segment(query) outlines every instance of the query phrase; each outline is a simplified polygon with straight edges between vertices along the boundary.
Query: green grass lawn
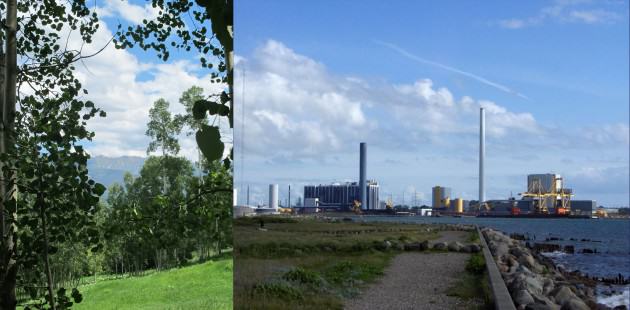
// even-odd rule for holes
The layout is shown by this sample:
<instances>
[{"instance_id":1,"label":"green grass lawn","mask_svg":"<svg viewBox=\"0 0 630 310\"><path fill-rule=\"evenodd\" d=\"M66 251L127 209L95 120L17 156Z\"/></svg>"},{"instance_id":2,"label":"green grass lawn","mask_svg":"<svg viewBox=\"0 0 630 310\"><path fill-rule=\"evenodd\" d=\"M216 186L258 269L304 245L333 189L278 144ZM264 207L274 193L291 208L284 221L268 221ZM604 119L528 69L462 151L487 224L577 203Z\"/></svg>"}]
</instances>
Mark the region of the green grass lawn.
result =
<instances>
[{"instance_id":1,"label":"green grass lawn","mask_svg":"<svg viewBox=\"0 0 630 310\"><path fill-rule=\"evenodd\" d=\"M140 277L133 277L121 279L101 281L91 285L83 286L79 288L84 297L82 302L73 306L73 309L232 309L233 265L232 259L221 259L191 266L169 270Z\"/></svg>"}]
</instances>

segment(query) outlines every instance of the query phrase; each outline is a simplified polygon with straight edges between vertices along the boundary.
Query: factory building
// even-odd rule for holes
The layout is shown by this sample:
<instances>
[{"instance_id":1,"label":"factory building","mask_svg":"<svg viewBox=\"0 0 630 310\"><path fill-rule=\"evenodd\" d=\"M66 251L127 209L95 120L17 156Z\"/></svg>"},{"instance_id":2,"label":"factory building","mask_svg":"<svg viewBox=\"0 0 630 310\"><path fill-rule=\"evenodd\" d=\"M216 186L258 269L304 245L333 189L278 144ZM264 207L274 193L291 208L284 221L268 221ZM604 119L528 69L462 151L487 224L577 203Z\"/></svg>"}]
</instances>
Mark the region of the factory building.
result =
<instances>
[{"instance_id":1,"label":"factory building","mask_svg":"<svg viewBox=\"0 0 630 310\"><path fill-rule=\"evenodd\" d=\"M335 209L341 211L347 211L351 209L354 201L360 201L361 192L357 182L348 182L343 184L338 183L327 185L308 185L304 187L304 200L317 198L319 208L326 209ZM366 194L367 204L361 208L367 210L373 210L380 209L379 200L379 184L375 181L371 180L366 182Z\"/></svg>"},{"instance_id":2,"label":"factory building","mask_svg":"<svg viewBox=\"0 0 630 310\"><path fill-rule=\"evenodd\" d=\"M451 188L444 187L438 186L436 186L432 188L432 208L435 209L440 209L449 208L451 203L450 204L451 194Z\"/></svg>"},{"instance_id":3,"label":"factory building","mask_svg":"<svg viewBox=\"0 0 630 310\"><path fill-rule=\"evenodd\" d=\"M586 215L591 216L597 209L597 205L596 201L592 200L571 200L570 204L571 208L571 214L578 215Z\"/></svg>"}]
</instances>

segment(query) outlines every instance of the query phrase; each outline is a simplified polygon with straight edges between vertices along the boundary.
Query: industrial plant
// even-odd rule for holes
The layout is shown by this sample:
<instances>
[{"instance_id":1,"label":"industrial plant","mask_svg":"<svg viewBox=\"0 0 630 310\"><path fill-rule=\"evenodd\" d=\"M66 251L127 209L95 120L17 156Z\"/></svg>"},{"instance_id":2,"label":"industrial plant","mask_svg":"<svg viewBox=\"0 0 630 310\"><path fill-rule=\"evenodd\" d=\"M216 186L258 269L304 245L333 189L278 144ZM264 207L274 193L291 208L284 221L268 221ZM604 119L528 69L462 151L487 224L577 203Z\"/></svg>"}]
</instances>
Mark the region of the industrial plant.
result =
<instances>
[{"instance_id":1,"label":"industrial plant","mask_svg":"<svg viewBox=\"0 0 630 310\"><path fill-rule=\"evenodd\" d=\"M236 206L236 194L234 192L235 216L244 216L252 214L339 212L353 212L359 214L386 214L436 216L520 217L549 217L590 218L594 213L599 214L595 200L572 200L574 195L571 188L567 188L561 175L552 173L528 174L525 190L519 194L521 199L511 198L499 200L486 200L485 191L485 111L482 106L479 117L479 145L478 200L465 200L460 197L453 197L451 188L437 185L432 188L432 206L414 206L415 212L397 210L389 199L386 203L380 200L379 184L376 180L367 178L367 144L363 141L359 146L359 182L350 182L313 185L305 185L303 189L304 203L292 208L290 200L291 191L289 186L289 199L287 208L278 207L278 184L269 184L269 204L255 207L249 206L249 188L247 204L243 206Z\"/></svg>"}]
</instances>

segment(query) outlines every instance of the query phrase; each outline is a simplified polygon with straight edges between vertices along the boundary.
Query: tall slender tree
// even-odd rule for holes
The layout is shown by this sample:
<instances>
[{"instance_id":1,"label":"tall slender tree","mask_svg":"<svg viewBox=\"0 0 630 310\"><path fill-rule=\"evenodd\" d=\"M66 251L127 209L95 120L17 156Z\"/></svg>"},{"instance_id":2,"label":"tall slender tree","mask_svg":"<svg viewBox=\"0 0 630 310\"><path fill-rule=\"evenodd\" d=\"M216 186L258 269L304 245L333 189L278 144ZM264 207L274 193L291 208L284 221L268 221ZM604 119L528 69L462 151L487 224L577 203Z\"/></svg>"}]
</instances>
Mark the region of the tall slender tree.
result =
<instances>
[{"instance_id":1,"label":"tall slender tree","mask_svg":"<svg viewBox=\"0 0 630 310\"><path fill-rule=\"evenodd\" d=\"M15 294L17 281L28 288L34 297L41 297L35 288L45 281L47 290L44 302L54 309L58 305L67 306L70 301L62 288L52 292L50 269L46 257L53 254L59 241L70 233L65 225L72 225L72 236L96 244L93 234L91 218L104 187L89 179L86 167L87 155L77 142L91 139L94 135L86 129L86 121L97 115L106 115L90 102L78 99L82 86L74 76L74 63L91 55L82 54L82 49L74 49L67 44L61 44L70 32L77 33L84 44L89 44L98 27L98 17L89 10L84 0L74 0L67 3L47 1L8 0L0 4L1 41L5 44L2 56L2 83L0 89L0 274L0 309L15 309L17 301ZM78 291L73 293L75 302L81 300ZM45 279L40 279L39 274L46 274ZM18 67L17 58L21 59Z\"/></svg>"},{"instance_id":2,"label":"tall slender tree","mask_svg":"<svg viewBox=\"0 0 630 310\"><path fill-rule=\"evenodd\" d=\"M178 154L180 150L180 146L177 137L181 131L182 127L182 123L177 119L173 118L169 110L169 103L164 99L158 99L150 110L149 115L150 120L146 127L148 128L145 134L153 139L150 143L147 149L147 154L161 149L163 156L171 155L174 156Z\"/></svg>"}]
</instances>

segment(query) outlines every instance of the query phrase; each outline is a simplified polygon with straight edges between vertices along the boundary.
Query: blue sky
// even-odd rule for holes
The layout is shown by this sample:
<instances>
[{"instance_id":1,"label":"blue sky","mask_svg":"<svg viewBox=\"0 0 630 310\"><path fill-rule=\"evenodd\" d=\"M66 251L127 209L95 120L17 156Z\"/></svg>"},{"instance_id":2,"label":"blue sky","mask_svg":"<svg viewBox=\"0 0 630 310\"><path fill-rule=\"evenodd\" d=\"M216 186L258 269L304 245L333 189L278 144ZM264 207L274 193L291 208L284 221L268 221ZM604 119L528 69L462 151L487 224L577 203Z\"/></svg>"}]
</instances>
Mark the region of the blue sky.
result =
<instances>
[{"instance_id":1,"label":"blue sky","mask_svg":"<svg viewBox=\"0 0 630 310\"><path fill-rule=\"evenodd\" d=\"M381 182L382 196L392 195L397 203L417 192L424 203L429 203L431 186L438 184L452 187L454 194L469 199L476 199L477 148L476 131L478 106L490 106L488 148L488 198L503 198L524 190L527 173L561 173L580 199L594 199L607 206L628 205L628 54L628 1L499 1L491 2L433 1L400 1L396 6L380 1L239 1L235 5L235 49L237 56L236 100L239 108L239 92L245 92L245 162L235 168L236 187L250 185L254 202L266 201L267 183L279 183L284 194L289 183L301 195L301 185L356 179L358 175L358 141L368 141L369 176ZM236 123L236 159L240 159L240 126Z\"/></svg>"}]
</instances>

